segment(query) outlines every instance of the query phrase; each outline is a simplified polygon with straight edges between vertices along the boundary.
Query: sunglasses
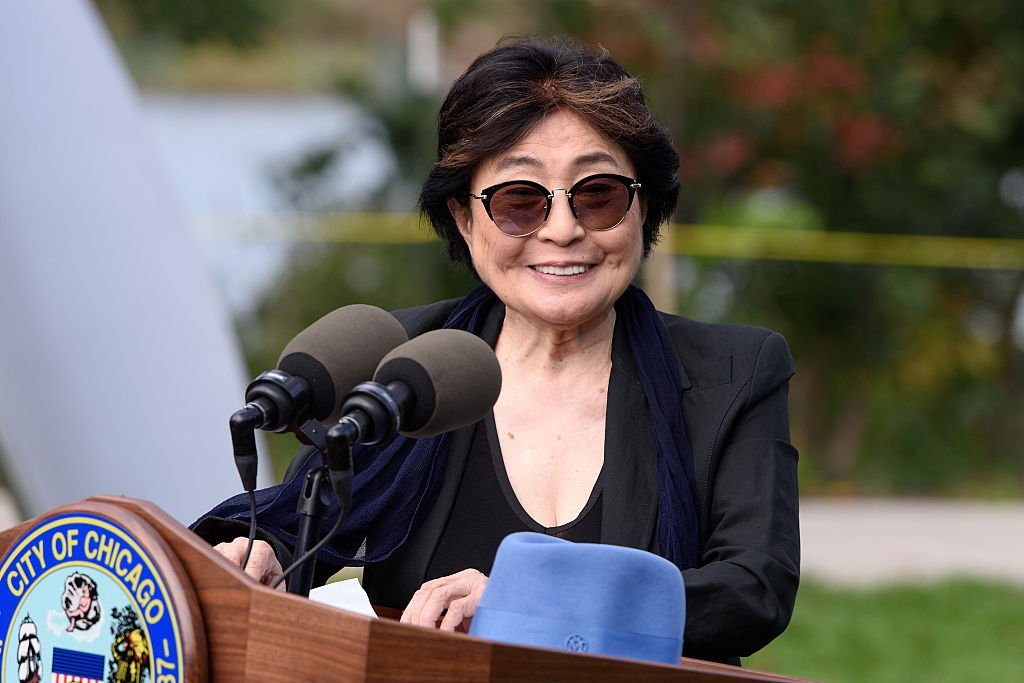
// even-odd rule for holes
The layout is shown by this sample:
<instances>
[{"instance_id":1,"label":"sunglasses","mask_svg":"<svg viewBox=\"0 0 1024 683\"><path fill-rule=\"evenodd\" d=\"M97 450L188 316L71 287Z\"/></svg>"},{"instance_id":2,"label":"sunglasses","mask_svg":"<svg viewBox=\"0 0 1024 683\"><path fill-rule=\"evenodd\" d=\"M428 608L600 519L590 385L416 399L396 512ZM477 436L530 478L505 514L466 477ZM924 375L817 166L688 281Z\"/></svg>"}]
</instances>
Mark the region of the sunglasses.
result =
<instances>
[{"instance_id":1,"label":"sunglasses","mask_svg":"<svg viewBox=\"0 0 1024 683\"><path fill-rule=\"evenodd\" d=\"M503 233L513 237L526 237L537 231L549 216L555 191L562 191L568 200L573 215L587 230L602 231L613 229L623 221L641 184L634 179L621 175L602 173L584 177L567 190L559 188L550 191L541 184L527 180L516 180L500 183L483 189L479 195L470 193L470 197L481 200L489 217Z\"/></svg>"}]
</instances>

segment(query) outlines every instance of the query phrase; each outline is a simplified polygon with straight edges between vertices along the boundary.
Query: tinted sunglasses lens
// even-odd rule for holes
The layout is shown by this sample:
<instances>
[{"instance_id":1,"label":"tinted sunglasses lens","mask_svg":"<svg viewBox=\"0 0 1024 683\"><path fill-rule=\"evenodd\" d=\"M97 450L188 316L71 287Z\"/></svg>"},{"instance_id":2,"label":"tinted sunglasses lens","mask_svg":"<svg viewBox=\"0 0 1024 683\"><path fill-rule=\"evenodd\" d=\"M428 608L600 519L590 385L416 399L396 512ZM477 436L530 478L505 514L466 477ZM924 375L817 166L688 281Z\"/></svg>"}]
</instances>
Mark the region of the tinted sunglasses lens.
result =
<instances>
[{"instance_id":1,"label":"tinted sunglasses lens","mask_svg":"<svg viewBox=\"0 0 1024 683\"><path fill-rule=\"evenodd\" d=\"M514 184L503 187L493 194L489 202L492 219L499 228L508 235L519 236L527 234L535 230L544 222L547 213L548 199L546 194L533 186Z\"/></svg>"},{"instance_id":2,"label":"tinted sunglasses lens","mask_svg":"<svg viewBox=\"0 0 1024 683\"><path fill-rule=\"evenodd\" d=\"M576 188L572 196L573 204L577 218L587 228L593 230L607 230L619 224L627 212L631 203L629 189L620 181L610 178L595 178Z\"/></svg>"}]
</instances>

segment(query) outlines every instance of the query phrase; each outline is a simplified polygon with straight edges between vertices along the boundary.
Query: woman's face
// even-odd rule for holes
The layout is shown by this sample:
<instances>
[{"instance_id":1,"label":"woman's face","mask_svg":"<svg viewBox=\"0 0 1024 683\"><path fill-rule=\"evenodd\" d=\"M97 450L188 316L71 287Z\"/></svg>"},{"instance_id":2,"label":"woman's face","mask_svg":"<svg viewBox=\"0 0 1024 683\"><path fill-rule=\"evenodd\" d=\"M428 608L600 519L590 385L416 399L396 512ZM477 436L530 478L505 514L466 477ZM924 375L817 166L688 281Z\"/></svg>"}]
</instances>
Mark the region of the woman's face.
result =
<instances>
[{"instance_id":1,"label":"woman's face","mask_svg":"<svg viewBox=\"0 0 1024 683\"><path fill-rule=\"evenodd\" d=\"M602 321L633 278L642 259L641 202L636 197L621 224L607 231L588 231L574 217L564 193L556 191L548 220L531 236L517 238L506 235L490 220L481 201L471 198L467 208L452 200L448 204L468 245L474 267L480 277L506 305L510 313L521 315L536 324L564 330ZM572 112L556 111L549 115L518 144L481 164L469 181L472 195L498 183L513 180L532 180L550 189L569 188L580 179L596 173L611 173L635 178L635 172L622 148L608 140Z\"/></svg>"}]
</instances>

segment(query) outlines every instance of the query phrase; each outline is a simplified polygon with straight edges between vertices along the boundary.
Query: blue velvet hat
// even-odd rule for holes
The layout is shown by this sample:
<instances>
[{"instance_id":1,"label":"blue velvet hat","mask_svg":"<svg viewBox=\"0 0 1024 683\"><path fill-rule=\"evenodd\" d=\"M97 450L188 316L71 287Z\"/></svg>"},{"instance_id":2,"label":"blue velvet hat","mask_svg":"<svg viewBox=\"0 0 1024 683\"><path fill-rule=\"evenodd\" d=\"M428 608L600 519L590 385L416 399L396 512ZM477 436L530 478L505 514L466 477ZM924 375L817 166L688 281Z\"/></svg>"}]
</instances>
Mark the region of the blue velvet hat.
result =
<instances>
[{"instance_id":1,"label":"blue velvet hat","mask_svg":"<svg viewBox=\"0 0 1024 683\"><path fill-rule=\"evenodd\" d=\"M635 549L601 544L575 543L537 533L525 532L510 534L500 544L489 580L472 620L470 634L509 643L678 664L682 652L685 615L685 596L681 572L671 562L654 554Z\"/></svg>"}]
</instances>

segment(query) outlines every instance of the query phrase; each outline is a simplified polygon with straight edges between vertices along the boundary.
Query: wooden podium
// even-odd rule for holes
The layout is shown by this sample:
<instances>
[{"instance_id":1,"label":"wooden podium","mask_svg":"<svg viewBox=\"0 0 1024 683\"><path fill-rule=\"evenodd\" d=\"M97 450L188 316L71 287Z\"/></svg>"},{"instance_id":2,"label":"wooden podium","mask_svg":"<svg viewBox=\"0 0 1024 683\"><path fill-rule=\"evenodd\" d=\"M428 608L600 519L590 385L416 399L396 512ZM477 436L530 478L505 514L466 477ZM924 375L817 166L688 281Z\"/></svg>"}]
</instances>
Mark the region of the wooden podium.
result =
<instances>
[{"instance_id":1,"label":"wooden podium","mask_svg":"<svg viewBox=\"0 0 1024 683\"><path fill-rule=\"evenodd\" d=\"M400 624L393 619L364 617L255 584L201 540L150 502L121 497L97 496L55 510L0 533L0 555L6 558L5 566L15 567L10 550L23 547L23 537L53 518L78 514L109 521L127 531L151 557L165 584L180 626L180 668L159 672L152 666L147 680L153 683L176 681L406 681L420 683L435 681L587 681L670 681L674 682L793 681L797 679L683 658L677 667L616 658L510 645L467 636ZM20 589L25 572L12 569L0 579L0 592ZM25 567L31 571L31 552L18 550L18 555L29 555ZM6 663L8 648L2 651Z\"/></svg>"}]
</instances>

